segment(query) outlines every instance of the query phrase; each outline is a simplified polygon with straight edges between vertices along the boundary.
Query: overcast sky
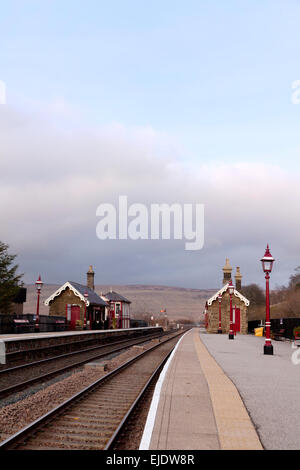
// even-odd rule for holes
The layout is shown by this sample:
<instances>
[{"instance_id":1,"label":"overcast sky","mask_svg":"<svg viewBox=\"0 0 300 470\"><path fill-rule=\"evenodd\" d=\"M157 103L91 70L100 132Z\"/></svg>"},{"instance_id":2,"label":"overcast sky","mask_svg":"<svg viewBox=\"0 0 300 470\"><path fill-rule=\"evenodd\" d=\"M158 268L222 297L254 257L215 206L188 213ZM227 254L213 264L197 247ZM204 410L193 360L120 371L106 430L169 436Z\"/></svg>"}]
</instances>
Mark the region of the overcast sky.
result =
<instances>
[{"instance_id":1,"label":"overcast sky","mask_svg":"<svg viewBox=\"0 0 300 470\"><path fill-rule=\"evenodd\" d=\"M203 288L218 287L222 280L221 270L228 256L233 267L240 266L244 284L264 282L260 261L268 242L276 261L271 281L273 286L287 283L289 276L300 263L299 211L300 191L300 105L292 104L293 82L300 79L299 55L300 45L299 26L300 4L297 0L191 1L75 0L5 0L1 2L0 27L0 79L6 84L6 104L0 104L0 239L10 245L11 251L18 254L18 262L26 283L34 282L39 273L47 283L62 283L68 280L83 282L89 265L95 266L97 284L159 284ZM175 203L205 204L205 242L202 251L185 251L185 240L99 240L96 236L96 210L100 203L117 203L119 195L128 195L128 204Z\"/></svg>"}]
</instances>

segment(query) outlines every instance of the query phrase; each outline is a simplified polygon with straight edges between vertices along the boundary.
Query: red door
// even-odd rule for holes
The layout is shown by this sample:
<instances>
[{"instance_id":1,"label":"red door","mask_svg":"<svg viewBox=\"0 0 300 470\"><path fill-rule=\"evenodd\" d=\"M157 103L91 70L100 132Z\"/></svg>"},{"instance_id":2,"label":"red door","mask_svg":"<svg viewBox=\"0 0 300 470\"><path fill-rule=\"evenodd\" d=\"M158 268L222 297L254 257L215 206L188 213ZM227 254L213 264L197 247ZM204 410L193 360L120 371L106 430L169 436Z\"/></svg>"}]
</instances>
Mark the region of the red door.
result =
<instances>
[{"instance_id":1,"label":"red door","mask_svg":"<svg viewBox=\"0 0 300 470\"><path fill-rule=\"evenodd\" d=\"M235 308L235 330L236 332L240 332L240 310L239 308Z\"/></svg>"},{"instance_id":2,"label":"red door","mask_svg":"<svg viewBox=\"0 0 300 470\"><path fill-rule=\"evenodd\" d=\"M73 331L75 329L76 325L76 321L79 320L80 320L80 307L78 306L73 306L72 304L71 309L71 320L70 327Z\"/></svg>"}]
</instances>

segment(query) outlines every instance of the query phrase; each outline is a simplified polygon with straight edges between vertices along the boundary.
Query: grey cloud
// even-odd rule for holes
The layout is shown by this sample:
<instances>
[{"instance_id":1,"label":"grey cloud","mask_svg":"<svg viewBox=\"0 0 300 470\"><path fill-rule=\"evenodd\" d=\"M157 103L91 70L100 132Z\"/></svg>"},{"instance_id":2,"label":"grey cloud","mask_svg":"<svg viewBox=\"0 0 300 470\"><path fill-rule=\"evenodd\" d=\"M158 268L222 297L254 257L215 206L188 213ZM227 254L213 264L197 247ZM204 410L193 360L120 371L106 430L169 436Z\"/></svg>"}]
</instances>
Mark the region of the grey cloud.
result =
<instances>
[{"instance_id":1,"label":"grey cloud","mask_svg":"<svg viewBox=\"0 0 300 470\"><path fill-rule=\"evenodd\" d=\"M216 165L208 164L203 156L197 163L185 162L183 151L172 137L148 128L128 128L117 124L101 127L70 123L65 116L48 114L41 116L37 113L24 114L3 105L0 109L0 138L1 180L0 195L1 238L17 252L21 270L26 273L25 281L31 282L40 271L47 282L62 282L70 277L79 281L88 264L96 264L100 283L144 283L174 285L190 287L214 287L220 284L220 270L227 255L234 265L240 265L246 282L263 282L259 259L268 241L278 254L277 267L273 282L284 283L292 269L299 264L299 223L298 213L299 189L296 175L291 175L276 166L250 163ZM205 248L198 252L185 252L184 241L101 241L96 238L96 207L103 202L116 203L120 194L127 194L129 203L205 203Z\"/></svg>"}]
</instances>

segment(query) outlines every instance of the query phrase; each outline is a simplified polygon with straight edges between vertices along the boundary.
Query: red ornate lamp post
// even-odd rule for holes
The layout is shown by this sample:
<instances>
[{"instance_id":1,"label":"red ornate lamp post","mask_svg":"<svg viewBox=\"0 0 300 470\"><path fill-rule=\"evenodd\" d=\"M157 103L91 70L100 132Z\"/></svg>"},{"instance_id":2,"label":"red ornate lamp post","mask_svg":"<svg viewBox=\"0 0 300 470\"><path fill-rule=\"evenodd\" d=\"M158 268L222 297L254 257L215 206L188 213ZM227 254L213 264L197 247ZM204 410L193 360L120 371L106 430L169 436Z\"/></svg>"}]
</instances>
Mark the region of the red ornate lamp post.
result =
<instances>
[{"instance_id":1,"label":"red ornate lamp post","mask_svg":"<svg viewBox=\"0 0 300 470\"><path fill-rule=\"evenodd\" d=\"M206 301L204 314L205 316L205 327L207 330L208 326L208 305Z\"/></svg>"},{"instance_id":2,"label":"red ornate lamp post","mask_svg":"<svg viewBox=\"0 0 300 470\"><path fill-rule=\"evenodd\" d=\"M40 274L39 277L35 284L36 284L37 292L37 306L36 313L35 330L37 332L39 332L39 308L40 298L40 294L43 284Z\"/></svg>"},{"instance_id":3,"label":"red ornate lamp post","mask_svg":"<svg viewBox=\"0 0 300 470\"><path fill-rule=\"evenodd\" d=\"M220 294L218 295L219 309L219 323L218 334L222 334L221 319L221 309L222 295Z\"/></svg>"},{"instance_id":4,"label":"red ornate lamp post","mask_svg":"<svg viewBox=\"0 0 300 470\"><path fill-rule=\"evenodd\" d=\"M233 340L234 339L233 324L233 319L232 302L232 296L234 292L234 287L232 283L232 281L230 281L230 284L229 284L227 289L230 297L230 326L229 335L229 339Z\"/></svg>"},{"instance_id":5,"label":"red ornate lamp post","mask_svg":"<svg viewBox=\"0 0 300 470\"><path fill-rule=\"evenodd\" d=\"M270 318L270 308L269 289L269 285L270 273L271 273L274 261L275 261L271 254L269 248L268 244L264 256L261 260L263 270L265 274L266 284L266 338L264 348L264 355L273 355L273 346L271 342L270 335L270 329L271 325Z\"/></svg>"},{"instance_id":6,"label":"red ornate lamp post","mask_svg":"<svg viewBox=\"0 0 300 470\"><path fill-rule=\"evenodd\" d=\"M87 324L86 319L87 303L88 295L87 291L85 291L84 296L85 300L85 304L84 319L84 324L83 329L86 330Z\"/></svg>"}]
</instances>

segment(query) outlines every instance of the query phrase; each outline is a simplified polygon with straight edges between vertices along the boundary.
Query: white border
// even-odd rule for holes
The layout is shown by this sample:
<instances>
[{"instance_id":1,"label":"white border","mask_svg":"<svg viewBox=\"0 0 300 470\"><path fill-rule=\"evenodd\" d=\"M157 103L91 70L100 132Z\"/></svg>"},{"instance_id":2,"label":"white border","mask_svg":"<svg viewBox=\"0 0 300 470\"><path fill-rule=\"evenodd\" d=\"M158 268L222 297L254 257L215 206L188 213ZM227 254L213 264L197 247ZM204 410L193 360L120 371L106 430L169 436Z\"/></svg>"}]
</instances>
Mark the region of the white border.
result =
<instances>
[{"instance_id":1,"label":"white border","mask_svg":"<svg viewBox=\"0 0 300 470\"><path fill-rule=\"evenodd\" d=\"M151 403L143 433L139 448L139 450L149 450L150 443L152 435L156 417L159 400L160 399L161 389L168 369L176 351L180 343L187 333L191 332L193 329L188 331L180 338L165 365L162 371L156 384Z\"/></svg>"}]
</instances>

